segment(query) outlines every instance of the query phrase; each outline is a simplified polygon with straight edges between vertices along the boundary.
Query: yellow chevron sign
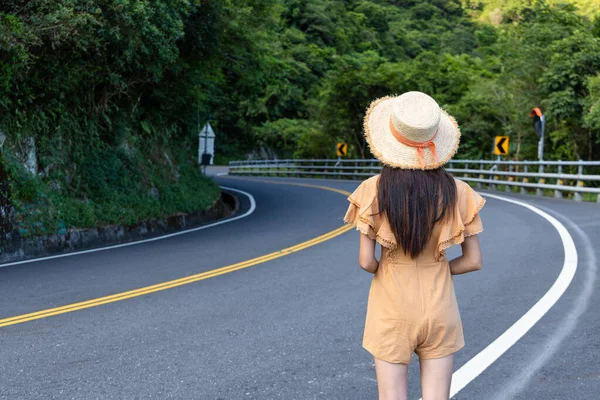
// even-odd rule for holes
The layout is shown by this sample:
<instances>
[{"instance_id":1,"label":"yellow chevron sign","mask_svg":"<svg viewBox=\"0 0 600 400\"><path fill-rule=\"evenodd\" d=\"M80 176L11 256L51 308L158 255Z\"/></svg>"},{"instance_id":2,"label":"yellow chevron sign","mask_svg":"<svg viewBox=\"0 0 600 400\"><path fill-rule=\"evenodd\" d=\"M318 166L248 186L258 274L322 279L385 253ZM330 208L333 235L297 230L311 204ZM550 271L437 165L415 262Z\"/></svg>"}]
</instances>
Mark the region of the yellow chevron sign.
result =
<instances>
[{"instance_id":1,"label":"yellow chevron sign","mask_svg":"<svg viewBox=\"0 0 600 400\"><path fill-rule=\"evenodd\" d=\"M346 156L347 154L348 148L348 144L346 143L337 143L336 149L336 153L338 157Z\"/></svg>"},{"instance_id":2,"label":"yellow chevron sign","mask_svg":"<svg viewBox=\"0 0 600 400\"><path fill-rule=\"evenodd\" d=\"M499 155L506 155L508 154L509 146L509 137L507 136L496 136L495 139L494 154Z\"/></svg>"}]
</instances>

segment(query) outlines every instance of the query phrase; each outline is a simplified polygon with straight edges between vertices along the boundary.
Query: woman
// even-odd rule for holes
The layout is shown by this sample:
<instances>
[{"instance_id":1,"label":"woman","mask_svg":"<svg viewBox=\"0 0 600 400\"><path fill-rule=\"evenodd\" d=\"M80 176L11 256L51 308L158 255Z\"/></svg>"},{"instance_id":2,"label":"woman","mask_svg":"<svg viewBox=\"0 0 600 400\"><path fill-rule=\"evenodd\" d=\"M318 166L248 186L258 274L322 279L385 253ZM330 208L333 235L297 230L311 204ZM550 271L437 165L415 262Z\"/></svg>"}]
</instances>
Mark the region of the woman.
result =
<instances>
[{"instance_id":1,"label":"woman","mask_svg":"<svg viewBox=\"0 0 600 400\"><path fill-rule=\"evenodd\" d=\"M356 226L360 233L359 266L374 275L370 290L363 345L374 357L380 400L407 399L407 371L413 351L420 357L423 400L448 399L453 368L453 354L464 346L462 326L451 276L481 269L482 258L477 234L484 230L478 213L486 201L465 183L450 176L442 167L457 151L460 135L457 124L431 97L419 92L409 92L397 97L387 97L373 102L365 117L365 136L372 152L384 166L381 174L364 181L349 198L350 205L344 220ZM444 250L456 244L462 244L462 256L448 262ZM377 261L375 253L376 241L382 246L381 260Z\"/></svg>"}]
</instances>

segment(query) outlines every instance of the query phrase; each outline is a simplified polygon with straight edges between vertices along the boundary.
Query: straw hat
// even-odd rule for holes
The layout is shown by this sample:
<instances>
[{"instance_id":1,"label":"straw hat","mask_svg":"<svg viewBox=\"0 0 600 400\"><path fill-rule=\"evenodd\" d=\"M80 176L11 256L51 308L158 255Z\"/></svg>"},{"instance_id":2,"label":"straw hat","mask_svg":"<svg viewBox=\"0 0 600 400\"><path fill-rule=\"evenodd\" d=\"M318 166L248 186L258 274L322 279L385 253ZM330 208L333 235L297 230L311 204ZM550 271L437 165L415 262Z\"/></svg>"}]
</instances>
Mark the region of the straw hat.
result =
<instances>
[{"instance_id":1,"label":"straw hat","mask_svg":"<svg viewBox=\"0 0 600 400\"><path fill-rule=\"evenodd\" d=\"M460 132L455 119L441 109L435 100L424 93L414 91L405 93L396 97L385 97L374 101L367 111L364 122L365 136L371 151L384 165L397 168L427 170L439 168L445 164L456 153L460 138Z\"/></svg>"}]
</instances>

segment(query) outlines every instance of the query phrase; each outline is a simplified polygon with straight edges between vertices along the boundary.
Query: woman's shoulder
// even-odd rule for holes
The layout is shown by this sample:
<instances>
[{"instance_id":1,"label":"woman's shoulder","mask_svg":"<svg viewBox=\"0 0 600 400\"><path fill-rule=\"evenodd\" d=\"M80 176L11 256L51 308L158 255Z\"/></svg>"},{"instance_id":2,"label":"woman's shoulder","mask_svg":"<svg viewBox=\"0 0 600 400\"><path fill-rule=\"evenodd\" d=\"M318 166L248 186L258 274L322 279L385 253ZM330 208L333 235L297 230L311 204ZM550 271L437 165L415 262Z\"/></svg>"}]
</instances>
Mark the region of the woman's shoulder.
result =
<instances>
[{"instance_id":1,"label":"woman's shoulder","mask_svg":"<svg viewBox=\"0 0 600 400\"><path fill-rule=\"evenodd\" d=\"M458 196L457 196L459 199L467 197L470 197L474 195L478 195L476 191L466 182L458 178L454 177L454 179L456 186Z\"/></svg>"},{"instance_id":2,"label":"woman's shoulder","mask_svg":"<svg viewBox=\"0 0 600 400\"><path fill-rule=\"evenodd\" d=\"M377 174L365 180L363 183L367 183L370 185L376 185L379 180L380 176L380 174Z\"/></svg>"},{"instance_id":3,"label":"woman's shoulder","mask_svg":"<svg viewBox=\"0 0 600 400\"><path fill-rule=\"evenodd\" d=\"M374 194L377 192L378 183L380 175L379 174L374 176L373 176L361 182L361 183L357 189L357 191Z\"/></svg>"},{"instance_id":4,"label":"woman's shoulder","mask_svg":"<svg viewBox=\"0 0 600 400\"><path fill-rule=\"evenodd\" d=\"M457 188L457 203L461 214L468 223L476 213L477 214L483 207L485 203L485 199L467 183L455 177L455 180Z\"/></svg>"},{"instance_id":5,"label":"woman's shoulder","mask_svg":"<svg viewBox=\"0 0 600 400\"><path fill-rule=\"evenodd\" d=\"M370 207L377 202L377 192L379 176L378 174L363 181L347 199L356 206L361 208Z\"/></svg>"},{"instance_id":6,"label":"woman's shoulder","mask_svg":"<svg viewBox=\"0 0 600 400\"><path fill-rule=\"evenodd\" d=\"M454 177L454 179L457 189L458 193L463 192L468 188L470 189L470 185L464 181L456 177Z\"/></svg>"}]
</instances>

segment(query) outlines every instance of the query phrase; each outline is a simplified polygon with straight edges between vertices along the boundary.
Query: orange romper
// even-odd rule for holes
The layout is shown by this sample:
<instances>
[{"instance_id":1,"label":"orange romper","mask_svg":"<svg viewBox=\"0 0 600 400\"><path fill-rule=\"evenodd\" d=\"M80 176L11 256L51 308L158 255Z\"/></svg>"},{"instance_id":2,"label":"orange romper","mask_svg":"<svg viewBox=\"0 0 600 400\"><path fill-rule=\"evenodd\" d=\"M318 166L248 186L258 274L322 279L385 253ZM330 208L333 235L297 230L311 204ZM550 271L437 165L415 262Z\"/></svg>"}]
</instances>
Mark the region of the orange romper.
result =
<instances>
[{"instance_id":1,"label":"orange romper","mask_svg":"<svg viewBox=\"0 0 600 400\"><path fill-rule=\"evenodd\" d=\"M455 294L453 280L445 254L446 248L463 242L465 237L480 233L484 229L478 213L486 201L467 184L456 178L457 202L454 217L435 225L432 235L423 252L415 259L410 259L397 244L386 217L379 214L377 195L378 174L363 182L349 198L350 204L344 220L382 245L381 259L370 288L363 345L374 357L392 363L410 364L413 351L422 359L445 357L465 346L461 320Z\"/></svg>"}]
</instances>

